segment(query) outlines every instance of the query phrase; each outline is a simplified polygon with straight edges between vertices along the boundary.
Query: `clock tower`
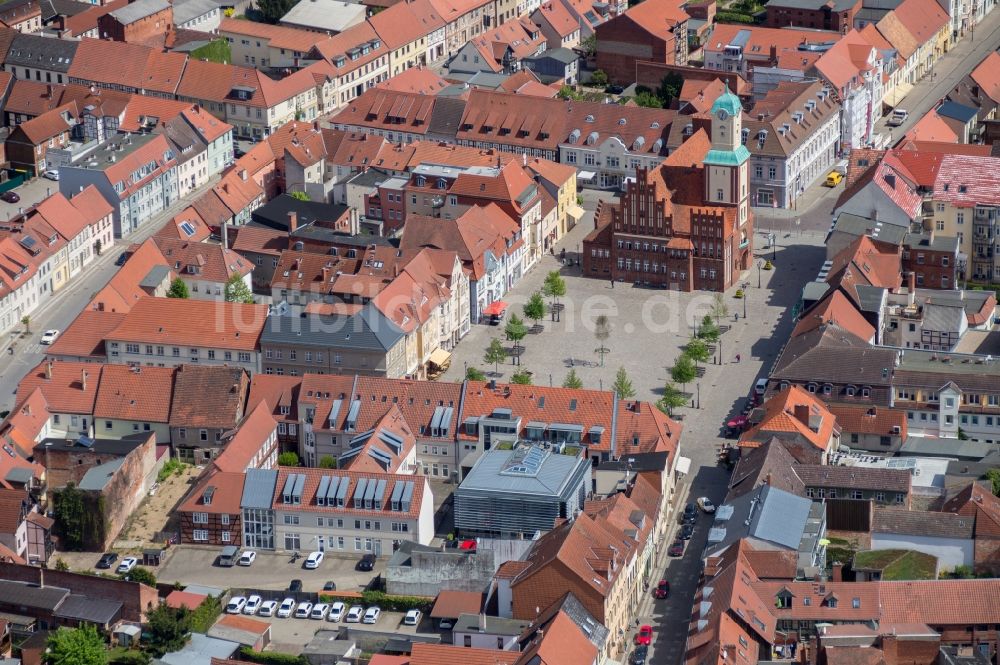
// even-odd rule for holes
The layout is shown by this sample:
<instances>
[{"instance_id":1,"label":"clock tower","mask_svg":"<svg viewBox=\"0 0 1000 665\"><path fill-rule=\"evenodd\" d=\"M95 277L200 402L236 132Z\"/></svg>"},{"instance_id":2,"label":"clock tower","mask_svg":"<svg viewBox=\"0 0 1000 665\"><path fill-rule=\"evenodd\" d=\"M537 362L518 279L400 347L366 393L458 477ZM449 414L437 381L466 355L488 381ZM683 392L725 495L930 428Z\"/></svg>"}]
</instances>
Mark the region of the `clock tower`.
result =
<instances>
[{"instance_id":1,"label":"clock tower","mask_svg":"<svg viewBox=\"0 0 1000 665\"><path fill-rule=\"evenodd\" d=\"M711 148L704 158L705 180L705 205L739 207L738 219L740 227L748 221L748 161L751 154L742 141L742 106L737 96L729 91L728 88L714 103L711 110Z\"/></svg>"}]
</instances>

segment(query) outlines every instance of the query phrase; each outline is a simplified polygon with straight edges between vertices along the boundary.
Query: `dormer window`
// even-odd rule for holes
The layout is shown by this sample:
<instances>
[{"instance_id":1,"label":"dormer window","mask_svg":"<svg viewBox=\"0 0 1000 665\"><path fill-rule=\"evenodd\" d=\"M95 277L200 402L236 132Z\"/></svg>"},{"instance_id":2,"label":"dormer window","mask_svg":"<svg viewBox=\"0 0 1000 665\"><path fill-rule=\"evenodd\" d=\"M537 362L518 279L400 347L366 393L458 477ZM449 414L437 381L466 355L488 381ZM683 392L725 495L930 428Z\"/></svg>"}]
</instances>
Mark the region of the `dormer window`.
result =
<instances>
[{"instance_id":1,"label":"dormer window","mask_svg":"<svg viewBox=\"0 0 1000 665\"><path fill-rule=\"evenodd\" d=\"M741 140L742 144L746 145L750 132L751 131L747 128L742 128L741 131Z\"/></svg>"},{"instance_id":2,"label":"dormer window","mask_svg":"<svg viewBox=\"0 0 1000 665\"><path fill-rule=\"evenodd\" d=\"M775 607L779 609L788 609L792 607L793 595L787 589L783 589L775 596Z\"/></svg>"}]
</instances>

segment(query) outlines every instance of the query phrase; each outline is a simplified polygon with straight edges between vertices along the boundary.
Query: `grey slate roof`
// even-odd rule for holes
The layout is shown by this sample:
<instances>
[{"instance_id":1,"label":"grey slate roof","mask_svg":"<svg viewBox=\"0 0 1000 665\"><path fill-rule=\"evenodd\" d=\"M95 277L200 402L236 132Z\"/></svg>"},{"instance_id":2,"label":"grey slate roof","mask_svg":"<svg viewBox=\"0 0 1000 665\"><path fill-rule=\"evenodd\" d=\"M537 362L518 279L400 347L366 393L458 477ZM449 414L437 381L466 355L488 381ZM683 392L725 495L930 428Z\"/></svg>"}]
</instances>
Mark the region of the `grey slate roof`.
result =
<instances>
[{"instance_id":1,"label":"grey slate roof","mask_svg":"<svg viewBox=\"0 0 1000 665\"><path fill-rule=\"evenodd\" d=\"M391 349L405 336L404 332L394 323L383 315L373 304L369 304L355 314L330 316L312 315L297 316L287 315L271 315L262 331L261 344L283 344L327 348L384 351Z\"/></svg>"},{"instance_id":2,"label":"grey slate roof","mask_svg":"<svg viewBox=\"0 0 1000 665\"><path fill-rule=\"evenodd\" d=\"M951 381L964 392L985 393L1000 391L1000 360L993 358L988 362L984 356L906 349L901 354L900 362L895 371L895 384L910 387L923 387L939 389Z\"/></svg>"},{"instance_id":3,"label":"grey slate roof","mask_svg":"<svg viewBox=\"0 0 1000 665\"><path fill-rule=\"evenodd\" d=\"M435 135L453 136L458 132L465 109L466 101L462 99L447 97L443 97L439 95L433 107L428 128L428 132Z\"/></svg>"},{"instance_id":4,"label":"grey slate roof","mask_svg":"<svg viewBox=\"0 0 1000 665\"><path fill-rule=\"evenodd\" d=\"M154 288L163 282L163 280L170 274L170 267L163 265L154 265L149 272L140 282L140 286L146 288Z\"/></svg>"},{"instance_id":5,"label":"grey slate roof","mask_svg":"<svg viewBox=\"0 0 1000 665\"><path fill-rule=\"evenodd\" d=\"M844 212L840 214L834 224L832 231L840 232L857 237L868 235L874 239L896 245L901 244L908 235L906 227L885 223L865 217Z\"/></svg>"},{"instance_id":6,"label":"grey slate roof","mask_svg":"<svg viewBox=\"0 0 1000 665\"><path fill-rule=\"evenodd\" d=\"M534 475L504 472L518 451L493 449L481 455L458 489L459 494L473 491L497 492L544 497L560 497L569 482L578 475L583 466L590 466L589 459L554 453L545 456Z\"/></svg>"},{"instance_id":7,"label":"grey slate roof","mask_svg":"<svg viewBox=\"0 0 1000 665\"><path fill-rule=\"evenodd\" d=\"M89 3L84 3L77 0L41 0L39 4L41 9L43 22L47 22L58 16L74 16L92 7Z\"/></svg>"},{"instance_id":8,"label":"grey slate roof","mask_svg":"<svg viewBox=\"0 0 1000 665\"><path fill-rule=\"evenodd\" d=\"M118 22L124 25L130 24L164 10L171 5L165 0L136 0L121 8L110 13Z\"/></svg>"},{"instance_id":9,"label":"grey slate roof","mask_svg":"<svg viewBox=\"0 0 1000 665\"><path fill-rule=\"evenodd\" d=\"M8 66L24 66L43 69L56 72L68 73L77 49L80 42L18 33L13 39L5 59L4 64Z\"/></svg>"},{"instance_id":10,"label":"grey slate roof","mask_svg":"<svg viewBox=\"0 0 1000 665\"><path fill-rule=\"evenodd\" d=\"M90 440L90 445L86 448L77 439L55 438L47 438L35 445L34 450L38 453L43 453L47 449L51 451L84 451L89 449L93 453L99 455L126 455L146 441L144 436L140 438L130 436L122 439L109 439L99 438Z\"/></svg>"},{"instance_id":11,"label":"grey slate roof","mask_svg":"<svg viewBox=\"0 0 1000 665\"><path fill-rule=\"evenodd\" d=\"M0 580L0 602L10 605L21 606L30 609L49 611L54 611L69 594L69 590L57 587L42 587L24 582L5 580Z\"/></svg>"},{"instance_id":12,"label":"grey slate roof","mask_svg":"<svg viewBox=\"0 0 1000 665\"><path fill-rule=\"evenodd\" d=\"M120 616L123 606L121 602L75 594L71 594L64 601L55 613L57 617L89 622L100 625L106 625L115 622Z\"/></svg>"},{"instance_id":13,"label":"grey slate roof","mask_svg":"<svg viewBox=\"0 0 1000 665\"><path fill-rule=\"evenodd\" d=\"M282 194L252 212L252 220L259 225L283 231L288 231L288 213L292 211L296 212L297 218L297 223L300 227L323 221L331 222L340 218L348 209L347 205L337 204L330 204L312 201L301 201L286 194Z\"/></svg>"},{"instance_id":14,"label":"grey slate roof","mask_svg":"<svg viewBox=\"0 0 1000 665\"><path fill-rule=\"evenodd\" d=\"M524 59L531 60L552 59L566 64L570 64L580 59L579 56L575 51L560 46L559 48L549 49L537 55Z\"/></svg>"},{"instance_id":15,"label":"grey slate roof","mask_svg":"<svg viewBox=\"0 0 1000 665\"><path fill-rule=\"evenodd\" d=\"M764 484L759 488L719 507L716 513L716 520L710 532L708 547L709 553L720 551L744 538L753 538L787 550L798 551L809 518L812 501Z\"/></svg>"},{"instance_id":16,"label":"grey slate roof","mask_svg":"<svg viewBox=\"0 0 1000 665\"><path fill-rule=\"evenodd\" d=\"M805 496L805 486L800 478L791 471L796 459L780 440L773 438L756 448L745 448L731 476L726 501L730 502L754 490L765 482L770 485L799 496Z\"/></svg>"},{"instance_id":17,"label":"grey slate roof","mask_svg":"<svg viewBox=\"0 0 1000 665\"><path fill-rule=\"evenodd\" d=\"M974 534L974 517L950 513L909 510L905 508L893 508L876 506L872 514L871 532L900 535L951 538L962 539L972 539Z\"/></svg>"},{"instance_id":18,"label":"grey slate roof","mask_svg":"<svg viewBox=\"0 0 1000 665\"><path fill-rule=\"evenodd\" d=\"M181 650L164 655L160 660L168 665L211 665L211 658L227 660L240 648L239 644L231 641L212 638L200 633L192 633L189 643Z\"/></svg>"},{"instance_id":19,"label":"grey slate roof","mask_svg":"<svg viewBox=\"0 0 1000 665\"><path fill-rule=\"evenodd\" d=\"M877 313L881 311L882 306L887 290L883 287L867 285L857 285L855 288L859 303L860 310L863 312Z\"/></svg>"},{"instance_id":20,"label":"grey slate roof","mask_svg":"<svg viewBox=\"0 0 1000 665\"><path fill-rule=\"evenodd\" d=\"M959 241L957 237L951 236L943 236L935 234L932 238L925 234L917 234L907 233L904 241L906 246L914 250L925 249L941 252L957 252L959 248ZM897 227L893 225L886 225L893 228L902 230L903 227Z\"/></svg>"},{"instance_id":21,"label":"grey slate roof","mask_svg":"<svg viewBox=\"0 0 1000 665\"><path fill-rule=\"evenodd\" d=\"M807 487L845 488L867 490L881 490L897 492L908 492L910 488L910 471L901 469L837 466L814 464L796 464L792 469Z\"/></svg>"},{"instance_id":22,"label":"grey slate roof","mask_svg":"<svg viewBox=\"0 0 1000 665\"><path fill-rule=\"evenodd\" d=\"M828 2L832 12L838 13L852 8L856 3L852 0L772 0L767 5L769 11L773 6L801 9L819 10L828 6Z\"/></svg>"},{"instance_id":23,"label":"grey slate roof","mask_svg":"<svg viewBox=\"0 0 1000 665\"><path fill-rule=\"evenodd\" d=\"M80 490L91 491L102 491L107 485L113 476L121 467L127 458L121 457L91 468L85 473L78 486Z\"/></svg>"},{"instance_id":24,"label":"grey slate roof","mask_svg":"<svg viewBox=\"0 0 1000 665\"><path fill-rule=\"evenodd\" d=\"M965 440L937 438L933 437L910 436L902 445L899 451L901 456L928 457L941 457L973 461L983 460L992 451L996 448L995 444ZM955 464L956 467L969 466L966 464ZM1000 454L995 461L1000 465ZM951 472L951 464L949 464L949 476Z\"/></svg>"},{"instance_id":25,"label":"grey slate roof","mask_svg":"<svg viewBox=\"0 0 1000 665\"><path fill-rule=\"evenodd\" d=\"M530 620L509 619L495 616L465 613L459 616L454 624L453 632L476 633L480 632L480 621L485 617L485 633L494 635L513 636L519 636L528 625L532 624Z\"/></svg>"},{"instance_id":26,"label":"grey slate roof","mask_svg":"<svg viewBox=\"0 0 1000 665\"><path fill-rule=\"evenodd\" d=\"M922 328L927 331L944 332L958 334L962 329L962 324L966 318L965 307L929 303L924 306L923 311L924 316Z\"/></svg>"},{"instance_id":27,"label":"grey slate roof","mask_svg":"<svg viewBox=\"0 0 1000 665\"><path fill-rule=\"evenodd\" d=\"M274 469L267 470L259 469L248 469L245 475L243 492L240 504L242 508L251 508L270 509L271 507L278 476L278 471Z\"/></svg>"},{"instance_id":28,"label":"grey slate roof","mask_svg":"<svg viewBox=\"0 0 1000 665\"><path fill-rule=\"evenodd\" d=\"M889 385L897 352L890 349L872 347L855 336L833 324L826 324L813 330L790 339L776 362L772 375L773 379L806 382L810 381L862 385Z\"/></svg>"},{"instance_id":29,"label":"grey slate roof","mask_svg":"<svg viewBox=\"0 0 1000 665\"><path fill-rule=\"evenodd\" d=\"M936 110L937 114L941 116L967 123L975 118L977 114L977 110L971 107L962 105L952 101L944 101Z\"/></svg>"},{"instance_id":30,"label":"grey slate roof","mask_svg":"<svg viewBox=\"0 0 1000 665\"><path fill-rule=\"evenodd\" d=\"M210 13L213 9L220 10L220 3L215 0L187 0L183 2L176 2L173 9L174 21L176 25L182 25L200 16Z\"/></svg>"}]
</instances>

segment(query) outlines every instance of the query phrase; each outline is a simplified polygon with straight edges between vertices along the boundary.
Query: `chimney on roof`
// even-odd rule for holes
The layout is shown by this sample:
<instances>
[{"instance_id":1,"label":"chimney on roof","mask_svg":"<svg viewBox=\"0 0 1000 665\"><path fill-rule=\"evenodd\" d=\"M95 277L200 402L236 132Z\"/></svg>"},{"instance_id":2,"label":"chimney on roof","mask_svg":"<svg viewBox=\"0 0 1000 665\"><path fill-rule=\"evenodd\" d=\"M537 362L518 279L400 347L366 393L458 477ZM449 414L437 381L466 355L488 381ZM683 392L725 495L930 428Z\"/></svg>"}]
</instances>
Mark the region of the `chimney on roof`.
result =
<instances>
[{"instance_id":1,"label":"chimney on roof","mask_svg":"<svg viewBox=\"0 0 1000 665\"><path fill-rule=\"evenodd\" d=\"M908 273L908 303L911 308L915 305L915 290L916 286L915 281L915 272L912 271Z\"/></svg>"},{"instance_id":2,"label":"chimney on roof","mask_svg":"<svg viewBox=\"0 0 1000 665\"><path fill-rule=\"evenodd\" d=\"M52 380L52 360L46 362L45 371L45 375L47 380Z\"/></svg>"},{"instance_id":3,"label":"chimney on roof","mask_svg":"<svg viewBox=\"0 0 1000 665\"><path fill-rule=\"evenodd\" d=\"M802 404L794 406L794 417L808 427L810 418L810 410L808 405Z\"/></svg>"},{"instance_id":4,"label":"chimney on roof","mask_svg":"<svg viewBox=\"0 0 1000 665\"><path fill-rule=\"evenodd\" d=\"M322 269L322 283L325 284L329 281L329 278L330 268L329 268L325 266Z\"/></svg>"},{"instance_id":5,"label":"chimney on roof","mask_svg":"<svg viewBox=\"0 0 1000 665\"><path fill-rule=\"evenodd\" d=\"M288 211L288 227L289 233L294 233L297 228L297 211Z\"/></svg>"},{"instance_id":6,"label":"chimney on roof","mask_svg":"<svg viewBox=\"0 0 1000 665\"><path fill-rule=\"evenodd\" d=\"M242 168L239 172L240 179L244 181L244 182L247 181L247 170Z\"/></svg>"},{"instance_id":7,"label":"chimney on roof","mask_svg":"<svg viewBox=\"0 0 1000 665\"><path fill-rule=\"evenodd\" d=\"M81 380L82 390L85 391L87 390L87 380L88 374L86 370L83 370L81 376Z\"/></svg>"},{"instance_id":8,"label":"chimney on roof","mask_svg":"<svg viewBox=\"0 0 1000 665\"><path fill-rule=\"evenodd\" d=\"M46 87L45 99L51 99L53 95L53 88L51 84L47 84Z\"/></svg>"}]
</instances>

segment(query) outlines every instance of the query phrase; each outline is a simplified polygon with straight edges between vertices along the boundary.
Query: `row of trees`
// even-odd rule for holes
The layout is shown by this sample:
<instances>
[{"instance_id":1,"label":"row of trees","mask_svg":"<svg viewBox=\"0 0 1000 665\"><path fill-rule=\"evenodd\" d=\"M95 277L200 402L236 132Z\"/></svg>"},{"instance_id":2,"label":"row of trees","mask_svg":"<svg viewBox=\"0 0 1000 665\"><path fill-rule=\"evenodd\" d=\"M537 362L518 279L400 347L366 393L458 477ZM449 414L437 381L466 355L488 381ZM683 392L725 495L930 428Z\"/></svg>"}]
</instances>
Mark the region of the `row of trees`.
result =
<instances>
[{"instance_id":1,"label":"row of trees","mask_svg":"<svg viewBox=\"0 0 1000 665\"><path fill-rule=\"evenodd\" d=\"M721 331L717 322L713 320L712 315L707 314L703 319L699 328L695 334L686 344L682 353L670 370L671 379L665 386L663 394L657 403L658 407L669 415L673 415L673 410L688 403L689 397L687 393L677 388L676 383L684 387L698 376L698 364L707 362L712 356L710 345L718 342L721 335ZM714 311L720 318L724 315L720 310Z\"/></svg>"},{"instance_id":2,"label":"row of trees","mask_svg":"<svg viewBox=\"0 0 1000 665\"><path fill-rule=\"evenodd\" d=\"M555 313L559 305L558 299L566 294L566 282L557 270L548 273L540 291L533 293L523 306L522 311L525 318L534 322L530 329L518 314L512 314L505 325L504 334L506 340L513 343L512 351L519 369L512 375L511 382L526 385L531 383L531 373L520 367L520 355L523 349L520 343L532 329L539 332L543 329L540 322L546 315L547 310ZM485 351L483 361L489 365L493 365L495 374L499 374L499 364L507 359L508 352L501 340L494 337ZM487 378L479 368L469 367L466 372L466 379L482 381ZM547 308L544 298L549 298L550 302Z\"/></svg>"},{"instance_id":3,"label":"row of trees","mask_svg":"<svg viewBox=\"0 0 1000 665\"><path fill-rule=\"evenodd\" d=\"M251 291L244 281L241 275L235 274L227 280L224 290L224 300L227 302L233 302L247 304L254 304L253 296ZM167 298L186 299L190 299L190 291L186 283L180 278L175 278L171 283L166 294Z\"/></svg>"}]
</instances>

